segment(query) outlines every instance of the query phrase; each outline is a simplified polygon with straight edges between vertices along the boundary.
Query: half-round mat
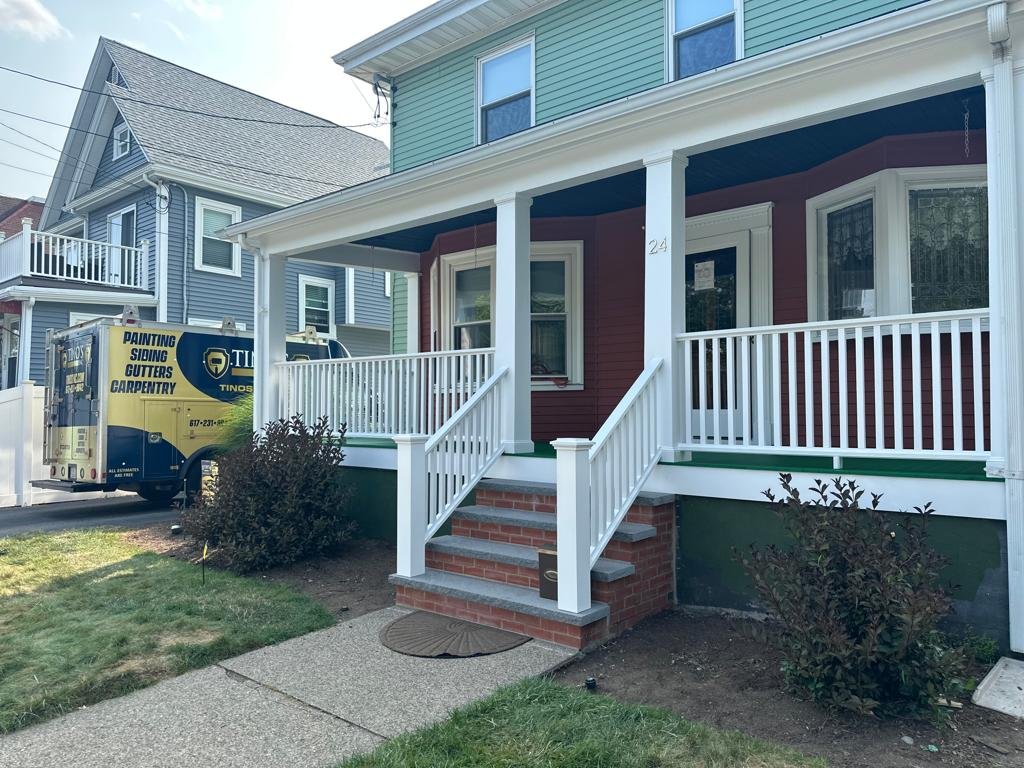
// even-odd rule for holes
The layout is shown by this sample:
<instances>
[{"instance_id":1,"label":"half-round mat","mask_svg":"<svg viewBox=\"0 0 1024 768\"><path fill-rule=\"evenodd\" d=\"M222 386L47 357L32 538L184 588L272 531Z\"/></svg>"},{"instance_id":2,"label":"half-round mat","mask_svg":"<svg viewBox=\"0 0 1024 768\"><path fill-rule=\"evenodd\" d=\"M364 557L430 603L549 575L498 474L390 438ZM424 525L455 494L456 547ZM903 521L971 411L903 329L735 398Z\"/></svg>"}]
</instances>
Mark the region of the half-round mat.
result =
<instances>
[{"instance_id":1,"label":"half-round mat","mask_svg":"<svg viewBox=\"0 0 1024 768\"><path fill-rule=\"evenodd\" d=\"M381 643L390 649L403 654L420 657L464 657L493 654L505 651L527 642L530 637L462 620L422 611L417 611L399 618L382 628L379 635Z\"/></svg>"}]
</instances>

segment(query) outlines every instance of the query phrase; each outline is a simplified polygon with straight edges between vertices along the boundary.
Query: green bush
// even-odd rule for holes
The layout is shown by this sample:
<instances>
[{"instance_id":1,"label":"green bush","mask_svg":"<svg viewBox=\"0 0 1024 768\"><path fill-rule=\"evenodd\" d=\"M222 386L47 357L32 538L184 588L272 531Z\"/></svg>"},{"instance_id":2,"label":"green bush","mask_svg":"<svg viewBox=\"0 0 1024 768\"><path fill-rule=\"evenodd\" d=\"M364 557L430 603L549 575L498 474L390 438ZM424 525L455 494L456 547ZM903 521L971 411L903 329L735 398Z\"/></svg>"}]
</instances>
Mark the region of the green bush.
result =
<instances>
[{"instance_id":1,"label":"green bush","mask_svg":"<svg viewBox=\"0 0 1024 768\"><path fill-rule=\"evenodd\" d=\"M329 429L325 417L308 426L299 417L271 422L259 433L253 434L248 445L225 454L218 459L218 471L209 494L183 513L182 522L189 535L200 542L207 542L232 570L243 573L285 565L333 550L351 537L355 524L348 519L347 510L351 494L342 480L338 466L344 457L340 444L343 434Z\"/></svg>"},{"instance_id":2,"label":"green bush","mask_svg":"<svg viewBox=\"0 0 1024 768\"><path fill-rule=\"evenodd\" d=\"M946 560L927 543L927 524L932 511L930 503L895 523L878 510L880 496L873 494L870 505L860 506L863 493L853 481L816 482L812 500L804 502L788 474L779 475L785 497L778 502L770 490L766 494L793 540L790 548L752 546L748 554L738 556L766 605L782 623L779 640L786 680L792 688L826 704L881 716L937 711L937 698L963 694L963 655L952 649L936 626L951 611L951 600L938 581Z\"/></svg>"},{"instance_id":3,"label":"green bush","mask_svg":"<svg viewBox=\"0 0 1024 768\"><path fill-rule=\"evenodd\" d=\"M250 446L253 436L253 394L247 394L235 400L229 407L221 425L218 442L222 452L229 452Z\"/></svg>"}]
</instances>

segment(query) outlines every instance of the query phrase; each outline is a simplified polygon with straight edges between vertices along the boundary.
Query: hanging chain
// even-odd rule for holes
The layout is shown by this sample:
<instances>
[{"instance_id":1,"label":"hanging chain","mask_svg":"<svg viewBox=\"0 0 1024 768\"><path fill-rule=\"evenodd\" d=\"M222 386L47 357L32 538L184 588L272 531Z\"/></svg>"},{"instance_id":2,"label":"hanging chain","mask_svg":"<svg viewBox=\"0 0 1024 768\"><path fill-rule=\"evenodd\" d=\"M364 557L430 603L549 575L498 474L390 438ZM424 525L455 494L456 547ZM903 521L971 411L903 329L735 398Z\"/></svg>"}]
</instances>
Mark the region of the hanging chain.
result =
<instances>
[{"instance_id":1,"label":"hanging chain","mask_svg":"<svg viewBox=\"0 0 1024 768\"><path fill-rule=\"evenodd\" d=\"M969 136L970 118L969 101L965 98L962 103L964 108L964 152L965 158L970 158L970 145Z\"/></svg>"}]
</instances>

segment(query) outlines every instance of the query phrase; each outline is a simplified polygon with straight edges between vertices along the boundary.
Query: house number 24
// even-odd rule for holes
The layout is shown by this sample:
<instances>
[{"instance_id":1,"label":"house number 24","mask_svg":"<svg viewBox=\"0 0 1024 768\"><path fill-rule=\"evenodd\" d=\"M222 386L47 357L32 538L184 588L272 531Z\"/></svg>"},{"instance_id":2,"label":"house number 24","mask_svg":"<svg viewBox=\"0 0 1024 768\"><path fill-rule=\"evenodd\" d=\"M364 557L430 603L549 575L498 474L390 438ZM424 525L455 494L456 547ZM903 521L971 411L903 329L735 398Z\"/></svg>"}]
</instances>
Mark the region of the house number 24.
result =
<instances>
[{"instance_id":1,"label":"house number 24","mask_svg":"<svg viewBox=\"0 0 1024 768\"><path fill-rule=\"evenodd\" d=\"M668 250L667 238L663 238L661 239L652 239L648 241L648 253L652 255L662 252L667 252Z\"/></svg>"}]
</instances>

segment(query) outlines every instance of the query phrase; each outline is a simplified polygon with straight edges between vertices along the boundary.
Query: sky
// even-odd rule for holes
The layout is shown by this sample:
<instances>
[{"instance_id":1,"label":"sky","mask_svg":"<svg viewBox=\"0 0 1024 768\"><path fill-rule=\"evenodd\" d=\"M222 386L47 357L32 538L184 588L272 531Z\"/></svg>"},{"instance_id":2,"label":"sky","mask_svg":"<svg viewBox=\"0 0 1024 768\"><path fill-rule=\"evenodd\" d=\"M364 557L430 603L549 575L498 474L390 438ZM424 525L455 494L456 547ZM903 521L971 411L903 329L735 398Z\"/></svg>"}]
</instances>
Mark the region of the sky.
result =
<instances>
[{"instance_id":1,"label":"sky","mask_svg":"<svg viewBox=\"0 0 1024 768\"><path fill-rule=\"evenodd\" d=\"M0 64L81 87L100 36L105 36L212 77L347 126L372 122L374 98L368 85L346 75L330 58L336 53L428 5L432 0L197 0L0 0ZM0 195L46 197L57 154L5 126L19 130L56 147L63 147L66 129L0 111L0 149L0 190ZM79 92L0 70L0 108L69 125ZM389 142L387 125L358 129ZM11 169L9 164L41 173ZM43 152L44 157L21 147Z\"/></svg>"}]
</instances>

